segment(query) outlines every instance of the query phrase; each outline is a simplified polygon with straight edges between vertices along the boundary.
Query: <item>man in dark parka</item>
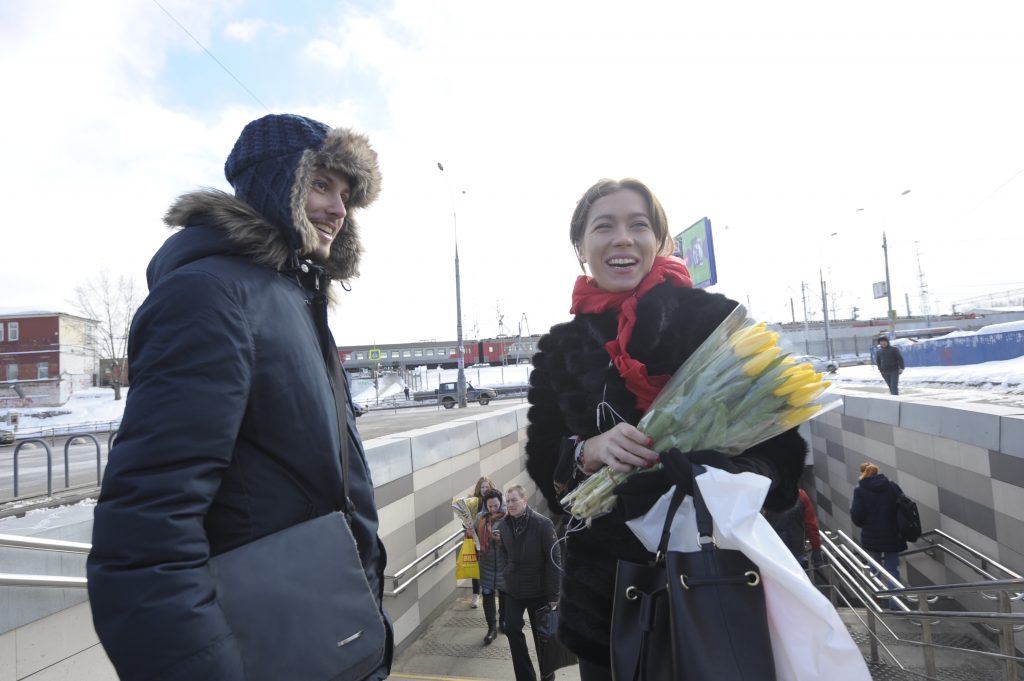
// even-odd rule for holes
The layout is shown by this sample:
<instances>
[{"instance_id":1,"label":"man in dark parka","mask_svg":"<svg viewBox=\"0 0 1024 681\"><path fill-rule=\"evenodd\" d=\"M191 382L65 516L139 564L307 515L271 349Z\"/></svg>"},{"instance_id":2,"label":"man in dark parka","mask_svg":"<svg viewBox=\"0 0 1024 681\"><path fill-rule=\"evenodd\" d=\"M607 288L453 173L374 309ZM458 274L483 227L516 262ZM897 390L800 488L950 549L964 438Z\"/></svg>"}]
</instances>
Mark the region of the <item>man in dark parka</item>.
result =
<instances>
[{"instance_id":1,"label":"man in dark parka","mask_svg":"<svg viewBox=\"0 0 1024 681\"><path fill-rule=\"evenodd\" d=\"M328 285L357 275L361 250L354 213L376 200L381 185L377 157L365 136L295 115L270 115L247 124L224 166L235 196L209 189L183 195L169 209L164 221L177 230L154 256L147 271L150 294L133 319L128 350L132 386L96 507L92 552L86 565L95 630L122 680L243 681L245 674L237 645L218 603L208 563L211 557L312 518L345 508L340 457L342 438L348 439L351 527L370 590L381 603L386 556L379 538L373 488L336 346L327 325ZM391 635L376 669L366 679L385 679L391 663ZM348 426L342 431L335 394L344 401ZM281 641L281 655L289 655L288 641Z\"/></svg>"},{"instance_id":2,"label":"man in dark parka","mask_svg":"<svg viewBox=\"0 0 1024 681\"><path fill-rule=\"evenodd\" d=\"M902 355L898 348L890 345L888 337L879 337L876 355L876 364L892 395L898 395L898 387L899 377L905 367Z\"/></svg>"}]
</instances>

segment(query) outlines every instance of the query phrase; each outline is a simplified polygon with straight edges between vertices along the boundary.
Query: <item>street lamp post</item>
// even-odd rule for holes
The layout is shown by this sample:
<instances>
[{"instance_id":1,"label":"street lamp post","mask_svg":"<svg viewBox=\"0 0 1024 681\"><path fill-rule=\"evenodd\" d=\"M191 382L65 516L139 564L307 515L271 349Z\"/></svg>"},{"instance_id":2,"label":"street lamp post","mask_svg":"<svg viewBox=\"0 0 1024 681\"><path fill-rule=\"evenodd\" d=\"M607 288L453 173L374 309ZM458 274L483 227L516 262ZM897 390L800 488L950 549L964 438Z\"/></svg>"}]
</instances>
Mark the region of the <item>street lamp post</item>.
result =
<instances>
[{"instance_id":1,"label":"street lamp post","mask_svg":"<svg viewBox=\"0 0 1024 681\"><path fill-rule=\"evenodd\" d=\"M883 230L883 239L882 246L884 254L885 268L885 276L887 299L888 334L890 339L894 337L895 317L892 301L892 294L891 290L888 253L886 234Z\"/></svg>"},{"instance_id":2,"label":"street lamp post","mask_svg":"<svg viewBox=\"0 0 1024 681\"><path fill-rule=\"evenodd\" d=\"M886 233L883 228L883 238L882 247L884 256L885 270L885 282L887 302L888 334L890 339L894 337L895 329L895 311L893 307L888 254L887 238ZM899 193L901 197L908 195L912 190L906 189ZM857 208L858 213L864 211L864 208Z\"/></svg>"},{"instance_id":3,"label":"street lamp post","mask_svg":"<svg viewBox=\"0 0 1024 681\"><path fill-rule=\"evenodd\" d=\"M457 386L458 404L461 409L467 407L464 359L464 349L461 304L460 266L457 239L457 214L454 200L449 185L449 197L452 204L454 233L455 239L455 274L457 317L457 365L458 369ZM437 165L443 176L444 170L442 163L438 161ZM447 176L445 178L447 185Z\"/></svg>"}]
</instances>

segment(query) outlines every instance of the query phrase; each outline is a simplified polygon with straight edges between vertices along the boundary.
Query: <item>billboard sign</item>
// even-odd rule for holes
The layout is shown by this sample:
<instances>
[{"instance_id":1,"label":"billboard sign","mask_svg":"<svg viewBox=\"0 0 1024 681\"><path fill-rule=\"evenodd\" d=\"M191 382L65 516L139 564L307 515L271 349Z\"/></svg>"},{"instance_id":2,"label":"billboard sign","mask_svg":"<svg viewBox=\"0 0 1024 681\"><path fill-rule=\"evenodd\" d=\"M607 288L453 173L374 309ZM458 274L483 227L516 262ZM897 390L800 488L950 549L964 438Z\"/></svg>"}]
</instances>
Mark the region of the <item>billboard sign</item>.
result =
<instances>
[{"instance_id":1,"label":"billboard sign","mask_svg":"<svg viewBox=\"0 0 1024 681\"><path fill-rule=\"evenodd\" d=\"M704 217L675 236L675 248L673 255L682 259L686 264L691 276L695 288L707 288L717 283L717 271L712 236L711 224L708 218Z\"/></svg>"}]
</instances>

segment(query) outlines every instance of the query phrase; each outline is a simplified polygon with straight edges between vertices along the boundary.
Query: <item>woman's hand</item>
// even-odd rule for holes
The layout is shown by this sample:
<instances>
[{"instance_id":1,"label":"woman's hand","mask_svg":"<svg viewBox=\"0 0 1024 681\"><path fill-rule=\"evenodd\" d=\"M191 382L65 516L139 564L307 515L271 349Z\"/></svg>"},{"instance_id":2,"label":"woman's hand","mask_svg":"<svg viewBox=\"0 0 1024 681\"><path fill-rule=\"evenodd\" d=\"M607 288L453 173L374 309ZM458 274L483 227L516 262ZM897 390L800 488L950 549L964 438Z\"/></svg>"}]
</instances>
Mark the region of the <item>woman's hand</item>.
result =
<instances>
[{"instance_id":1,"label":"woman's hand","mask_svg":"<svg viewBox=\"0 0 1024 681\"><path fill-rule=\"evenodd\" d=\"M619 423L610 430L586 440L583 451L583 469L588 474L594 473L603 466L608 466L613 470L619 472L627 472L637 467L648 468L658 461L658 454L648 447L653 441L635 427L627 423Z\"/></svg>"}]
</instances>

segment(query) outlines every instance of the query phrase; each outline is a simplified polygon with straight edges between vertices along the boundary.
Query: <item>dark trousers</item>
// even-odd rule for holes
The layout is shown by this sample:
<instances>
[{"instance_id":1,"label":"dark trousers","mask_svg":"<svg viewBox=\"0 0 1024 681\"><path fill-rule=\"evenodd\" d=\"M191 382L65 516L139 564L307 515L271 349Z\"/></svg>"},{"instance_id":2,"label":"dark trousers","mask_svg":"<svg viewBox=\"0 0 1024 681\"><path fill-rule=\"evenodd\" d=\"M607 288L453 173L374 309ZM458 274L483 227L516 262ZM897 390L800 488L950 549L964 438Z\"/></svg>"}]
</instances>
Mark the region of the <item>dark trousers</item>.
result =
<instances>
[{"instance_id":1,"label":"dark trousers","mask_svg":"<svg viewBox=\"0 0 1024 681\"><path fill-rule=\"evenodd\" d=\"M479 595L481 590L480 583L479 579L471 579L472 593L475 595Z\"/></svg>"},{"instance_id":2,"label":"dark trousers","mask_svg":"<svg viewBox=\"0 0 1024 681\"><path fill-rule=\"evenodd\" d=\"M611 673L609 668L592 663L582 658L579 658L579 669L581 681L612 681Z\"/></svg>"},{"instance_id":3,"label":"dark trousers","mask_svg":"<svg viewBox=\"0 0 1024 681\"><path fill-rule=\"evenodd\" d=\"M526 598L520 599L506 593L505 604L505 634L508 640L513 663L516 681L536 681L537 677L530 659L525 637L523 630L524 624L524 610L528 614L534 636L535 649L539 648L536 633L535 613L539 609L549 604L545 597ZM554 678L552 673L547 679Z\"/></svg>"},{"instance_id":4,"label":"dark trousers","mask_svg":"<svg viewBox=\"0 0 1024 681\"><path fill-rule=\"evenodd\" d=\"M489 629L495 629L498 623L503 630L505 627L505 607L506 598L504 591L497 591L497 614L495 607L495 592L484 593L482 597L485 617Z\"/></svg>"},{"instance_id":5,"label":"dark trousers","mask_svg":"<svg viewBox=\"0 0 1024 681\"><path fill-rule=\"evenodd\" d=\"M884 372L882 375L892 395L898 395L899 372Z\"/></svg>"}]
</instances>

